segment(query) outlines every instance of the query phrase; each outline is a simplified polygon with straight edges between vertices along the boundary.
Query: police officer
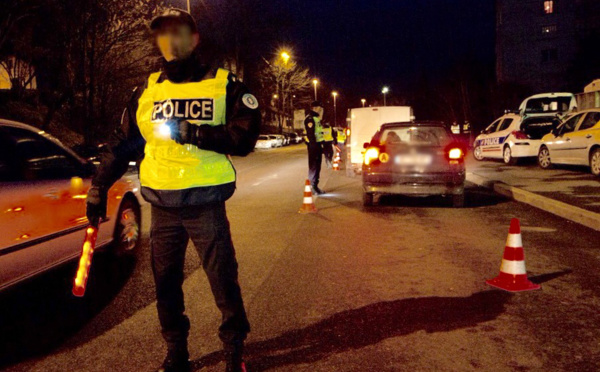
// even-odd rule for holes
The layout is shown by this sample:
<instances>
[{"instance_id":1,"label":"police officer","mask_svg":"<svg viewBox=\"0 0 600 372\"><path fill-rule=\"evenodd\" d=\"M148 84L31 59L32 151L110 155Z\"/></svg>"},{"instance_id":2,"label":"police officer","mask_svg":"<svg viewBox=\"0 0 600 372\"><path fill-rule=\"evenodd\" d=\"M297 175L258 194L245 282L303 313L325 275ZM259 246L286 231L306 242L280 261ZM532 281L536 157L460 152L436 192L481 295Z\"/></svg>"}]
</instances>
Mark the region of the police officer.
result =
<instances>
[{"instance_id":1,"label":"police officer","mask_svg":"<svg viewBox=\"0 0 600 372\"><path fill-rule=\"evenodd\" d=\"M112 135L88 194L87 213L89 221L105 218L107 191L125 172L130 161L142 158L139 171L142 195L151 205L151 222L150 241L159 319L162 333L167 345L167 355L158 372L190 371L187 339L190 323L184 312L184 299L182 289L185 251L190 237L199 255L217 305L222 314L219 336L223 343L226 357L226 371L245 371L242 359L243 343L250 330L238 282L238 268L224 204L234 193L236 177L229 155L246 155L252 151L260 130L260 116L257 100L235 76L226 70L214 68L200 61L199 36L195 21L189 13L178 9L168 9L165 13L152 20L150 27L163 57L163 69L150 75L144 84L135 90L119 125Z\"/></svg>"},{"instance_id":2,"label":"police officer","mask_svg":"<svg viewBox=\"0 0 600 372\"><path fill-rule=\"evenodd\" d=\"M321 120L324 110L322 104L318 101L314 101L311 105L311 107L307 114L304 122L307 141L308 157L308 162L309 168L308 177L312 187L313 193L318 194L323 194L324 192L318 187L320 175L323 151L322 147L323 137L323 129L321 124Z\"/></svg>"},{"instance_id":3,"label":"police officer","mask_svg":"<svg viewBox=\"0 0 600 372\"><path fill-rule=\"evenodd\" d=\"M331 168L333 159L334 152L333 148L338 145L335 139L335 133L330 125L324 123L322 126L323 140L322 144L323 148L323 153L328 168Z\"/></svg>"}]
</instances>

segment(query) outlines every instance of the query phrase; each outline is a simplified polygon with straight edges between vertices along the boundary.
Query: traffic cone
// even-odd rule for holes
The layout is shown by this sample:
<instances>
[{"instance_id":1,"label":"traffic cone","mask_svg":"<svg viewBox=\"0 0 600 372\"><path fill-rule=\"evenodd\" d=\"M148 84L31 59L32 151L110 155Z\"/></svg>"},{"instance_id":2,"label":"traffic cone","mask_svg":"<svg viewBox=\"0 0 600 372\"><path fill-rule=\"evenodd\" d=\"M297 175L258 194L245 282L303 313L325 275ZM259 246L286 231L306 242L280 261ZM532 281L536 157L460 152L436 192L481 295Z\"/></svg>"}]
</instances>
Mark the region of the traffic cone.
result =
<instances>
[{"instance_id":1,"label":"traffic cone","mask_svg":"<svg viewBox=\"0 0 600 372\"><path fill-rule=\"evenodd\" d=\"M511 222L504 253L499 275L495 278L486 281L487 284L511 292L516 292L540 289L542 287L528 280L525 264L519 220L514 217Z\"/></svg>"},{"instance_id":2,"label":"traffic cone","mask_svg":"<svg viewBox=\"0 0 600 372\"><path fill-rule=\"evenodd\" d=\"M339 164L341 159L339 153L340 152L336 152L336 155L334 159L333 165L333 169L334 171L338 171L339 169Z\"/></svg>"},{"instance_id":3,"label":"traffic cone","mask_svg":"<svg viewBox=\"0 0 600 372\"><path fill-rule=\"evenodd\" d=\"M298 213L304 214L311 213L317 213L317 210L314 204L310 182L307 178L305 185L303 203L302 207L299 209Z\"/></svg>"}]
</instances>

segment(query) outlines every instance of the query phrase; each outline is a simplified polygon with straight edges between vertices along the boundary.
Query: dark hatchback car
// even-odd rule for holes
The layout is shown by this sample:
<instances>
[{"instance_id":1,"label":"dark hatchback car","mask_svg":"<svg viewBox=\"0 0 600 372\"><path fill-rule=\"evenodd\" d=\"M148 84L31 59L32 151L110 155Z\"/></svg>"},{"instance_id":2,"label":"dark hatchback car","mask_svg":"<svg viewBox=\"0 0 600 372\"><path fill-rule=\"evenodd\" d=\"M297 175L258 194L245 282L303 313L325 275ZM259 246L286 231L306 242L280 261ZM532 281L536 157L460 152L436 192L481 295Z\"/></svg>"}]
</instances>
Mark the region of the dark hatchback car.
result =
<instances>
[{"instance_id":1,"label":"dark hatchback car","mask_svg":"<svg viewBox=\"0 0 600 372\"><path fill-rule=\"evenodd\" d=\"M373 205L375 196L385 194L397 194L419 196L440 195L451 196L453 207L462 207L464 203L465 166L464 162L465 146L458 141L444 123L436 122L417 121L413 122L390 123L382 125L370 142L364 144L365 150L362 171L365 206Z\"/></svg>"}]
</instances>

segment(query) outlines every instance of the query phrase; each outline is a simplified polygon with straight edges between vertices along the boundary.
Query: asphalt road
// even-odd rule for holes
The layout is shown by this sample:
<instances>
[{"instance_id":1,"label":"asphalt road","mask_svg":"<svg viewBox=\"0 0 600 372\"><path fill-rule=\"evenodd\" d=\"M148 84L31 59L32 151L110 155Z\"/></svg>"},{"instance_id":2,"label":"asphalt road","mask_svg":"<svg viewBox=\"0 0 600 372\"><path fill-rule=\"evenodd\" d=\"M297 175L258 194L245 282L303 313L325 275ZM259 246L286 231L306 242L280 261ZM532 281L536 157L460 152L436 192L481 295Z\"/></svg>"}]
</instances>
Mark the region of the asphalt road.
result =
<instances>
[{"instance_id":1,"label":"asphalt road","mask_svg":"<svg viewBox=\"0 0 600 372\"><path fill-rule=\"evenodd\" d=\"M238 190L227 206L240 267L240 281L253 330L248 339L249 371L600 371L600 268L599 233L530 207L498 197L474 185L468 188L465 209L452 209L443 198L382 198L381 205L365 209L362 205L360 180L347 178L341 172L323 171L322 188L330 193L317 199L318 215L301 215L296 212L301 205L307 160L303 145L259 152L234 161L238 170ZM97 255L85 300L75 299L69 295L72 266L65 266L0 296L0 368L5 371L153 371L164 358L164 346L159 332L149 260L148 241L149 211L145 206L143 244L138 260L115 262ZM185 290L187 312L191 320L190 350L196 371L223 371L217 335L219 316L194 249L190 246L187 253ZM497 275L510 222L514 216L521 220L529 278L543 286L539 291L511 294L488 287L484 281Z\"/></svg>"}]
</instances>

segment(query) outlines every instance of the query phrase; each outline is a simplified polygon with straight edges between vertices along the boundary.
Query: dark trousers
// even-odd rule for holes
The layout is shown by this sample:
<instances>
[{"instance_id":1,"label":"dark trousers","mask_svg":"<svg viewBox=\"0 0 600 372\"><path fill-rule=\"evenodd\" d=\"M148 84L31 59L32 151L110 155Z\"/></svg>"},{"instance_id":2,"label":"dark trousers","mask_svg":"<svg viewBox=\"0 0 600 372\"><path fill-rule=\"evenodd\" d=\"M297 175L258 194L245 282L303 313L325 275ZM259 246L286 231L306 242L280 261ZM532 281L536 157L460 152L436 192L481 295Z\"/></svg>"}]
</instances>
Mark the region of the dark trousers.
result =
<instances>
[{"instance_id":1,"label":"dark trousers","mask_svg":"<svg viewBox=\"0 0 600 372\"><path fill-rule=\"evenodd\" d=\"M332 141L328 141L326 142L322 142L323 148L323 154L326 160L326 161L329 165L332 163L333 159L334 152L333 151L333 143Z\"/></svg>"},{"instance_id":2,"label":"dark trousers","mask_svg":"<svg viewBox=\"0 0 600 372\"><path fill-rule=\"evenodd\" d=\"M191 238L202 262L203 268L208 278L216 304L222 314L222 323L219 329L219 337L225 345L243 342L250 328L244 307L238 280L238 268L229 228L224 202L197 206L173 207L164 207L152 206L151 234L152 267L155 281L158 313L163 336L169 348L186 345L190 324L184 312L184 298L182 287L184 276L183 271L186 248Z\"/></svg>"},{"instance_id":3,"label":"dark trousers","mask_svg":"<svg viewBox=\"0 0 600 372\"><path fill-rule=\"evenodd\" d=\"M318 186L320 175L322 159L322 148L321 143L315 142L310 142L307 144L308 150L308 162L309 168L308 177L310 182L312 186Z\"/></svg>"}]
</instances>

